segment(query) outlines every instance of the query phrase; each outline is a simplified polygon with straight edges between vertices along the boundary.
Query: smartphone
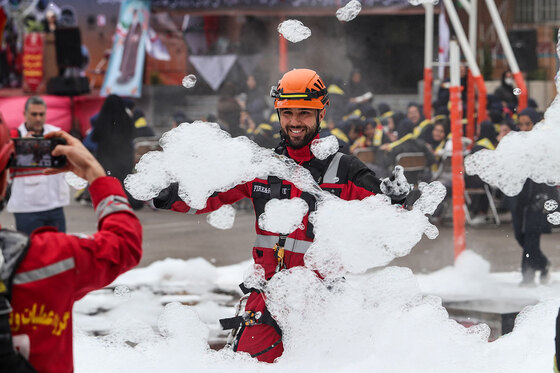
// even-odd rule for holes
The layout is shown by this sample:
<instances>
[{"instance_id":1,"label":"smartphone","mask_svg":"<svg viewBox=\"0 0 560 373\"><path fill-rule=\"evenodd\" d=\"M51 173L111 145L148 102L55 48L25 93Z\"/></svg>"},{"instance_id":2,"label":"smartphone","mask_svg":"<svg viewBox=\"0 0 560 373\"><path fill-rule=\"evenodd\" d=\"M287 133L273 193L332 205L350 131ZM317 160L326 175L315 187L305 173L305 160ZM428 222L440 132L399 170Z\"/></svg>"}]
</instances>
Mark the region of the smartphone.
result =
<instances>
[{"instance_id":1,"label":"smartphone","mask_svg":"<svg viewBox=\"0 0 560 373\"><path fill-rule=\"evenodd\" d=\"M60 144L66 144L66 141L62 138L51 138L47 139L42 137L27 137L23 138L15 138L13 139L15 146L15 157L12 161L11 166L13 168L47 168L45 167L62 168L67 164L67 160L65 156L52 156L51 153L56 146Z\"/></svg>"}]
</instances>

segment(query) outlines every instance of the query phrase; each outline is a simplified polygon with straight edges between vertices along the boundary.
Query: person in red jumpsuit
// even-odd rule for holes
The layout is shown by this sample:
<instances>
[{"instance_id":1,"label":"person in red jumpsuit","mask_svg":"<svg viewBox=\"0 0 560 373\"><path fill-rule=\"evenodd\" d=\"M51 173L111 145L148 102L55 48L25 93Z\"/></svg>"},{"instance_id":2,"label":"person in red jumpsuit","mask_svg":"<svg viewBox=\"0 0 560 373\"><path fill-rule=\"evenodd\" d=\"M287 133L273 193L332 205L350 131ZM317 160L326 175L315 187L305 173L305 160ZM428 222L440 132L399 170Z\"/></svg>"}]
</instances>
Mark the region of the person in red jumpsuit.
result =
<instances>
[{"instance_id":1,"label":"person in red jumpsuit","mask_svg":"<svg viewBox=\"0 0 560 373\"><path fill-rule=\"evenodd\" d=\"M281 142L275 151L294 160L309 171L321 188L345 200L359 200L378 193L388 194L394 203L403 203L411 187L401 173L393 172L397 177L380 180L368 167L355 157L338 152L323 160L316 158L310 150L311 142L319 137L319 124L326 114L326 107L329 103L327 88L317 73L308 69L294 69L284 75L271 92L281 125ZM231 204L244 198L252 199L257 219L264 211L265 204L272 199L289 199L299 197L308 203L310 212L303 218L304 229L298 229L288 235L281 235L261 229L257 223L255 227L257 236L253 249L253 261L264 268L267 281L280 270L304 265L304 256L314 239L313 226L308 220L309 215L315 208L315 198L308 193L303 192L290 182L270 176L265 179L257 179L238 185L230 190L215 194L208 199L206 208L199 210L192 209L178 197L178 185L174 183L160 193L153 201L155 207L193 214L207 213L216 210L225 204ZM240 328L235 341L234 350L247 353L261 361L272 362L283 353L282 332L278 325L266 308L264 294L255 289L247 289L242 286L243 291L250 294L245 306L245 314L233 318L221 320L223 328Z\"/></svg>"},{"instance_id":2,"label":"person in red jumpsuit","mask_svg":"<svg viewBox=\"0 0 560 373\"><path fill-rule=\"evenodd\" d=\"M63 131L56 131L45 135L50 138L61 137L66 140L67 145L59 145L51 152L55 156L66 155L68 162L64 169L46 169L49 174L70 171L87 180L98 222L98 231L90 236L71 235L59 232L54 227L42 227L35 230L28 236L22 233L5 229L0 230L0 372L73 373L73 341L72 312L73 304L89 292L107 286L119 275L137 265L141 257L142 229L140 222L134 214L119 181L113 177L108 177L102 167L80 141ZM5 124L0 126L0 199L4 200L7 184L9 158L14 157L14 147Z\"/></svg>"}]
</instances>

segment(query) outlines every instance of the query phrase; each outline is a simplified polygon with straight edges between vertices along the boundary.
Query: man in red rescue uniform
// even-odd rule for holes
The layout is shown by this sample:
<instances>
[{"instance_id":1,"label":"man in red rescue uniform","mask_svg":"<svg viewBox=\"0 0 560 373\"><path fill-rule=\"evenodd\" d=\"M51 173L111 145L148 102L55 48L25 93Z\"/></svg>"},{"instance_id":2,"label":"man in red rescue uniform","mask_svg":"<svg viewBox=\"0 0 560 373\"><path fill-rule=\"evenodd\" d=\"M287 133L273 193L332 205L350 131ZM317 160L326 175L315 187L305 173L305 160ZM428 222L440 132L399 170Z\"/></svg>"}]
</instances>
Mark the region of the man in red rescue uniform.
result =
<instances>
[{"instance_id":1,"label":"man in red rescue uniform","mask_svg":"<svg viewBox=\"0 0 560 373\"><path fill-rule=\"evenodd\" d=\"M282 141L275 151L292 159L309 171L321 188L345 200L359 200L377 193L388 194L394 203L402 203L411 188L400 171L394 172L396 178L379 180L370 169L355 157L338 152L323 160L316 159L310 149L311 142L319 137L319 124L326 114L325 108L329 103L327 88L317 73L308 69L294 69L283 76L276 87L272 87L271 96L275 98L274 104L280 120ZM257 219L264 211L265 204L272 199L302 198L309 204L309 212L303 219L304 229L298 229L286 236L263 230L256 224L257 237L253 249L253 261L264 268L266 278L270 279L279 270L304 265L304 255L314 239L313 228L308 219L309 213L315 209L315 200L313 196L298 189L290 182L273 177L257 179L239 185L228 191L215 194L208 199L206 208L199 210L192 209L178 197L178 184L172 184L161 192L153 202L156 207L192 214L208 213L216 210L225 204L231 204L246 197L252 199ZM261 361L272 362L283 353L282 333L278 325L266 308L264 294L255 289L247 289L241 286L243 291L250 294L243 315L219 321L225 329L240 327L234 347L235 351L246 352Z\"/></svg>"},{"instance_id":2,"label":"man in red rescue uniform","mask_svg":"<svg viewBox=\"0 0 560 373\"><path fill-rule=\"evenodd\" d=\"M67 145L58 145L51 153L56 156L65 155L68 161L64 169L46 169L46 173L50 174L71 171L89 182L89 188L98 222L98 231L90 236L80 237L59 232L54 227L44 227L34 230L30 236L18 232L0 229L0 372L10 372L69 373L73 371L72 309L74 302L93 290L99 289L109 284L120 274L135 266L141 258L142 229L139 221L133 212L119 181L115 178L106 176L102 167L80 141L61 130L46 134L48 138L61 137L66 140ZM4 199L7 184L8 162L14 154L14 147L5 124L0 126L0 200Z\"/></svg>"}]
</instances>

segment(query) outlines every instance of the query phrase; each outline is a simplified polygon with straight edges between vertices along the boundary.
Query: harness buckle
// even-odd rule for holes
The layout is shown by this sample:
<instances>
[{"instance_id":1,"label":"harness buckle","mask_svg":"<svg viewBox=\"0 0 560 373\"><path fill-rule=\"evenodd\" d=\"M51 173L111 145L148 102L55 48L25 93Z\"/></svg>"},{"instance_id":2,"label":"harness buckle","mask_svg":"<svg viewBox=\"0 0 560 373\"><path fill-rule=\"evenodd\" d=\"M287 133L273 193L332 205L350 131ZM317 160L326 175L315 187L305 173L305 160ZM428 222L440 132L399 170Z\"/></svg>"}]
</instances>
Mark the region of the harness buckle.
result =
<instances>
[{"instance_id":1,"label":"harness buckle","mask_svg":"<svg viewBox=\"0 0 560 373\"><path fill-rule=\"evenodd\" d=\"M248 311L241 317L243 318L243 322L245 326L252 326L261 324L261 322L259 322L260 317L261 319L262 313L259 311L256 312L252 311Z\"/></svg>"},{"instance_id":2,"label":"harness buckle","mask_svg":"<svg viewBox=\"0 0 560 373\"><path fill-rule=\"evenodd\" d=\"M278 272L285 267L284 261L284 257L285 253L284 246L282 246L278 243L276 243L273 248L273 250L276 260L277 258L277 263L276 272Z\"/></svg>"}]
</instances>

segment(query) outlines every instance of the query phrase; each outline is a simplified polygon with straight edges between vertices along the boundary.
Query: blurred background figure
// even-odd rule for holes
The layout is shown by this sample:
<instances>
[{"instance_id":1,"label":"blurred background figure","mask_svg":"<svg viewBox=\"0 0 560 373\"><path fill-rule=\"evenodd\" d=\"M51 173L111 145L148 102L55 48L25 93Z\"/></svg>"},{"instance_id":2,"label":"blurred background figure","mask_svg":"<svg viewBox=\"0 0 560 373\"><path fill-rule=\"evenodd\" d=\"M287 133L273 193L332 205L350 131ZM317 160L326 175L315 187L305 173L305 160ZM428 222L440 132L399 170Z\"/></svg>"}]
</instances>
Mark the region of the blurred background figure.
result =
<instances>
[{"instance_id":1,"label":"blurred background figure","mask_svg":"<svg viewBox=\"0 0 560 373\"><path fill-rule=\"evenodd\" d=\"M178 111L173 114L171 122L171 127L174 128L178 127L181 123L187 122L191 122L192 121L188 120L186 115L183 112L179 111Z\"/></svg>"},{"instance_id":2,"label":"blurred background figure","mask_svg":"<svg viewBox=\"0 0 560 373\"><path fill-rule=\"evenodd\" d=\"M502 74L500 86L495 89L494 94L499 101L506 107L512 109L516 107L518 103L517 96L513 93L514 87L514 81L513 76L510 70L507 70Z\"/></svg>"},{"instance_id":3,"label":"blurred background figure","mask_svg":"<svg viewBox=\"0 0 560 373\"><path fill-rule=\"evenodd\" d=\"M133 118L135 130L134 138L144 137L154 137L155 133L151 126L148 125L146 117L143 111L139 108L135 108L133 112Z\"/></svg>"},{"instance_id":4,"label":"blurred background figure","mask_svg":"<svg viewBox=\"0 0 560 373\"><path fill-rule=\"evenodd\" d=\"M8 202L7 209L14 214L17 230L30 234L36 229L45 226L54 226L61 232L66 232L66 222L63 207L69 204L70 193L68 185L65 180L63 174L53 175L45 175L42 168L24 169L12 169L11 174L12 178L11 195ZM60 129L56 126L45 123L46 119L47 107L45 102L40 96L33 96L27 99L24 109L24 122L12 133L12 137L42 137L46 134Z\"/></svg>"},{"instance_id":5,"label":"blurred background figure","mask_svg":"<svg viewBox=\"0 0 560 373\"><path fill-rule=\"evenodd\" d=\"M133 121L133 114L130 109L125 105L125 101L117 95L109 95L105 100L97 117L92 123L94 129L92 133L91 139L98 144L97 151L97 158L106 171L108 175L115 177L123 184L125 177L132 172L134 165L134 151L133 140L135 133L135 129ZM132 198L127 192L128 199L134 209L142 208L143 203Z\"/></svg>"},{"instance_id":6,"label":"blurred background figure","mask_svg":"<svg viewBox=\"0 0 560 373\"><path fill-rule=\"evenodd\" d=\"M536 273L539 272L540 284L548 283L550 279L550 262L540 248L540 239L542 233L551 233L551 227L546 218L546 212L543 204L550 199L558 200L556 187L536 183L530 179L527 179L520 193L511 198L511 207L512 221L516 239L523 251L521 264L522 280L519 286L528 287L536 286ZM532 108L526 108L518 114L518 129L523 132L531 131L536 123L541 120L541 115Z\"/></svg>"}]
</instances>

